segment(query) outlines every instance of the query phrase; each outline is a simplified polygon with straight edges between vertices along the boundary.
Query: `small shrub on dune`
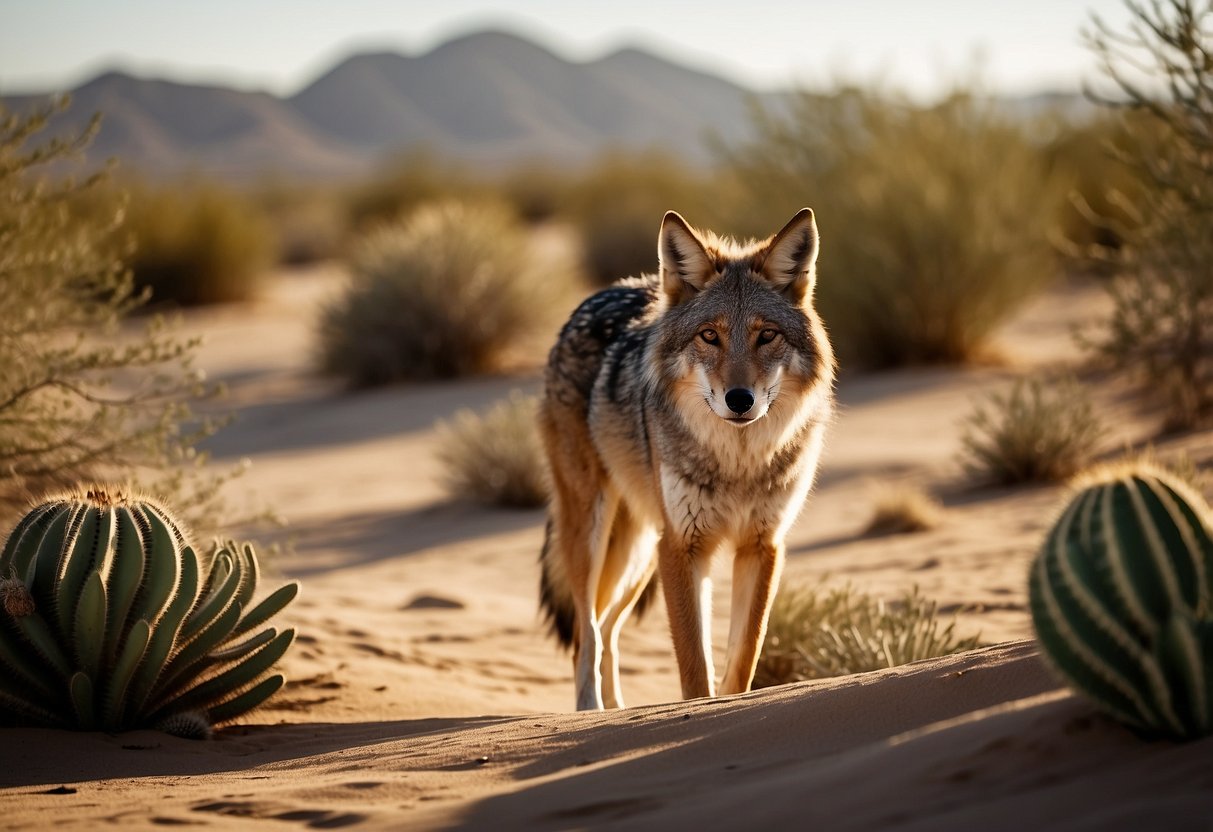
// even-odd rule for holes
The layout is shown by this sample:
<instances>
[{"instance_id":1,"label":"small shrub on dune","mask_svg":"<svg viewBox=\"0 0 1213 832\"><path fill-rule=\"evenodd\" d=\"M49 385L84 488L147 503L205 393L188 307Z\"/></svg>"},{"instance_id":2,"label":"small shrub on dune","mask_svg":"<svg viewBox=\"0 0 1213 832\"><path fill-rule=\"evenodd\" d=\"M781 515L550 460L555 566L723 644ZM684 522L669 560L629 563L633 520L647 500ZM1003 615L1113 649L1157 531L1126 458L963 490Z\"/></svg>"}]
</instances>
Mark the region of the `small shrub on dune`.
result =
<instances>
[{"instance_id":1,"label":"small shrub on dune","mask_svg":"<svg viewBox=\"0 0 1213 832\"><path fill-rule=\"evenodd\" d=\"M887 535L927 531L938 527L944 509L939 501L919 487L906 484L884 487L878 491L874 500L873 512L864 533L868 535Z\"/></svg>"},{"instance_id":2,"label":"small shrub on dune","mask_svg":"<svg viewBox=\"0 0 1213 832\"><path fill-rule=\"evenodd\" d=\"M272 260L276 244L268 224L252 204L240 195L216 183L194 183L154 187L134 187L129 196L126 229L133 237L134 251L129 263L137 285L151 288L153 305L168 302L183 305L196 305L244 301L254 298L263 275Z\"/></svg>"},{"instance_id":3,"label":"small shrub on dune","mask_svg":"<svg viewBox=\"0 0 1213 832\"><path fill-rule=\"evenodd\" d=\"M964 423L962 437L962 463L972 475L1002 484L1033 482L1060 482L1072 476L1090 463L1105 431L1091 402L1081 386L1074 379L1062 379L1049 383L1036 379L1019 379L1007 393L992 393L976 405Z\"/></svg>"},{"instance_id":4,"label":"small shrub on dune","mask_svg":"<svg viewBox=\"0 0 1213 832\"><path fill-rule=\"evenodd\" d=\"M445 484L453 496L495 506L523 508L541 507L547 500L547 479L536 424L537 398L515 391L508 398L497 403L482 415L466 410L456 413L453 419L440 425L439 432L438 458L445 467Z\"/></svg>"},{"instance_id":5,"label":"small shrub on dune","mask_svg":"<svg viewBox=\"0 0 1213 832\"><path fill-rule=\"evenodd\" d=\"M346 294L324 310L320 323L321 363L324 370L347 379L352 386L363 387L408 380L453 378L494 370L525 340L548 331L554 309L572 280L568 266L543 262L532 248L528 235L507 210L494 204L441 203L420 208L399 225L385 226L369 233L356 244L352 260L352 282Z\"/></svg>"},{"instance_id":6,"label":"small shrub on dune","mask_svg":"<svg viewBox=\"0 0 1213 832\"><path fill-rule=\"evenodd\" d=\"M954 620L945 624L938 619L936 603L921 596L916 587L895 602L885 602L847 587L826 592L786 588L776 597L753 684L756 688L807 680L852 674L892 667L923 659L953 654L979 646L978 637L957 638Z\"/></svg>"}]
</instances>

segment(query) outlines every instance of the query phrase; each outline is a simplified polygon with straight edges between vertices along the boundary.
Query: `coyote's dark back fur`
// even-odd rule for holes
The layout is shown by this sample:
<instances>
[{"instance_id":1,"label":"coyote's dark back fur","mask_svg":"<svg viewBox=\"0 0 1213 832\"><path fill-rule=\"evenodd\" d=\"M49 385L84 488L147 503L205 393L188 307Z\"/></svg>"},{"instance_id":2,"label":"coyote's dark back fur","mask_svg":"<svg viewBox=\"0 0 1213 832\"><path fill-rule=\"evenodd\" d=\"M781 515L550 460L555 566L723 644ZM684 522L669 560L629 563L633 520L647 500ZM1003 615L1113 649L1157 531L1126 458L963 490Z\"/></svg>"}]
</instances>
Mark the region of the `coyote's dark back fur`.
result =
<instances>
[{"instance_id":1,"label":"coyote's dark back fur","mask_svg":"<svg viewBox=\"0 0 1213 832\"><path fill-rule=\"evenodd\" d=\"M625 348L638 346L625 341L638 338L637 328L657 304L659 289L657 277L628 278L587 298L574 312L563 328L550 354L545 381L548 391L566 405L577 407L583 419L588 419L591 395L609 348L617 343ZM551 632L565 649L572 646L574 637L574 606L572 596L552 581L547 568L540 570L540 603ZM657 585L656 579L649 582L636 605L636 616L642 615L651 602ZM549 517L540 558L541 565L548 562L554 526Z\"/></svg>"}]
</instances>

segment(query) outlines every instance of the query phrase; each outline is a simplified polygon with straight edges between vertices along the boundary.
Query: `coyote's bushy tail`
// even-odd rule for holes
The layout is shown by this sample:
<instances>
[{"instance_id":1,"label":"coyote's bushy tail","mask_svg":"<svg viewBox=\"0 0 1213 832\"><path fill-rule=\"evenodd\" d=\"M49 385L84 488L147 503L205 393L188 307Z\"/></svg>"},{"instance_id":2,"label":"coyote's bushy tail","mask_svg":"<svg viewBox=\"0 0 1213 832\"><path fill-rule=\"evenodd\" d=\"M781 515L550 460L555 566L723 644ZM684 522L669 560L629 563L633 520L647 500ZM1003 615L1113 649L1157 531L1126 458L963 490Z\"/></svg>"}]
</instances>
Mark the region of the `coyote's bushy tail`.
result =
<instances>
[{"instance_id":1,"label":"coyote's bushy tail","mask_svg":"<svg viewBox=\"0 0 1213 832\"><path fill-rule=\"evenodd\" d=\"M574 601L562 564L555 562L558 555L554 548L554 526L550 515L545 526L544 540L539 559L541 567L540 586L540 604L551 633L565 649L574 645L577 634ZM636 604L634 614L639 618L652 603L658 580L654 577L647 584Z\"/></svg>"}]
</instances>

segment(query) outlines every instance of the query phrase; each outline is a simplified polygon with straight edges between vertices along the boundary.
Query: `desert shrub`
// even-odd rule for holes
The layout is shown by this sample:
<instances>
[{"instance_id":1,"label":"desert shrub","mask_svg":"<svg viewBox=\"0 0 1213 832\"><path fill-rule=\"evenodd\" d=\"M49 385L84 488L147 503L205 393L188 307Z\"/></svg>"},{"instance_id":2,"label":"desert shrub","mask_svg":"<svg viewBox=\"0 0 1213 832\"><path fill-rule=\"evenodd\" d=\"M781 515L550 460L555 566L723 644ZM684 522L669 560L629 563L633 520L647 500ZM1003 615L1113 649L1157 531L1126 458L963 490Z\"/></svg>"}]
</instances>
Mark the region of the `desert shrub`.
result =
<instances>
[{"instance_id":1,"label":"desert shrub","mask_svg":"<svg viewBox=\"0 0 1213 832\"><path fill-rule=\"evenodd\" d=\"M135 246L129 262L137 286L151 289L151 304L195 305L249 300L255 296L261 278L272 259L275 243L269 225L247 198L213 181L152 186L136 185L130 189L126 226Z\"/></svg>"},{"instance_id":2,"label":"desert shrub","mask_svg":"<svg viewBox=\"0 0 1213 832\"><path fill-rule=\"evenodd\" d=\"M457 377L496 369L523 340L541 333L546 339L554 309L569 286L571 270L565 265L544 262L532 248L529 237L508 211L496 204L446 203L421 207L400 224L372 230L356 244L352 257L352 282L346 293L323 311L320 324L321 363L324 370L345 377L353 386L369 386L413 379Z\"/></svg>"},{"instance_id":3,"label":"desert shrub","mask_svg":"<svg viewBox=\"0 0 1213 832\"><path fill-rule=\"evenodd\" d=\"M347 221L342 200L335 188L290 182L274 178L259 183L252 191L249 198L270 229L270 238L275 241L274 261L289 265L307 264L339 257L348 234Z\"/></svg>"},{"instance_id":4,"label":"desert shrub","mask_svg":"<svg viewBox=\"0 0 1213 832\"><path fill-rule=\"evenodd\" d=\"M467 409L457 412L451 421L440 424L437 454L445 469L445 485L453 496L495 506L527 508L542 506L547 500L546 470L536 426L537 398L515 391L506 399L498 402L481 415Z\"/></svg>"},{"instance_id":5,"label":"desert shrub","mask_svg":"<svg viewBox=\"0 0 1213 832\"><path fill-rule=\"evenodd\" d=\"M970 474L1002 484L1030 482L1058 482L1072 476L1090 463L1104 433L1104 428L1083 388L1072 377L1053 380L1018 379L1007 392L990 393L977 403L963 424L961 459Z\"/></svg>"},{"instance_id":6,"label":"desert shrub","mask_svg":"<svg viewBox=\"0 0 1213 832\"><path fill-rule=\"evenodd\" d=\"M484 179L460 164L424 150L406 154L389 162L372 176L350 188L345 198L348 227L356 234L398 221L422 206L443 201L474 201L488 199L491 195Z\"/></svg>"},{"instance_id":7,"label":"desert shrub","mask_svg":"<svg viewBox=\"0 0 1213 832\"><path fill-rule=\"evenodd\" d=\"M657 236L662 218L667 211L676 210L695 226L726 233L732 229L724 227L728 197L722 190L725 186L706 173L693 171L675 159L659 154L632 156L611 155L602 159L571 186L566 208L580 234L586 270L596 284L605 285L621 278L655 272L657 268Z\"/></svg>"},{"instance_id":8,"label":"desert shrub","mask_svg":"<svg viewBox=\"0 0 1213 832\"><path fill-rule=\"evenodd\" d=\"M529 163L512 168L493 183L498 196L509 204L520 219L529 224L537 224L556 218L567 209L572 181L572 175L553 166L537 163Z\"/></svg>"},{"instance_id":9,"label":"desert shrub","mask_svg":"<svg viewBox=\"0 0 1213 832\"><path fill-rule=\"evenodd\" d=\"M1119 274L1110 286L1114 309L1101 334L1087 339L1088 346L1120 368L1144 381L1150 390L1163 392L1169 428L1187 428L1213 417L1213 137L1213 6L1193 0L1174 0L1143 5L1128 3L1132 18L1128 32L1114 32L1097 18L1086 37L1114 91L1098 98L1110 107L1127 110L1137 117L1123 120L1133 144L1117 154L1135 172L1142 186L1134 200L1122 196L1120 202L1134 217L1138 226L1119 251L1094 251L1111 260Z\"/></svg>"},{"instance_id":10,"label":"desert shrub","mask_svg":"<svg viewBox=\"0 0 1213 832\"><path fill-rule=\"evenodd\" d=\"M815 208L822 237L817 303L845 360L874 367L936 362L965 362L981 356L991 332L1052 276L1055 259L1048 240L1056 184L1047 174L1040 153L1026 140L1023 126L1000 114L992 102L961 92L926 108L852 88L827 97L800 92L782 109L757 112L757 139L727 154L746 197L738 204L754 220L785 216L806 204Z\"/></svg>"},{"instance_id":11,"label":"desert shrub","mask_svg":"<svg viewBox=\"0 0 1213 832\"><path fill-rule=\"evenodd\" d=\"M960 638L955 635L955 620L944 624L938 619L936 603L920 595L916 587L895 602L885 602L847 587L822 593L810 590L785 588L778 594L772 608L763 649L757 665L754 687L764 687L811 679L853 674L892 667L923 659L947 655L978 647L978 636Z\"/></svg>"},{"instance_id":12,"label":"desert shrub","mask_svg":"<svg viewBox=\"0 0 1213 832\"><path fill-rule=\"evenodd\" d=\"M24 115L0 112L0 304L6 312L0 317L0 519L10 516L38 492L94 477L129 479L171 496L189 493L190 521L200 528L211 528L223 512L218 492L225 475L198 477L204 457L194 451L196 443L215 431L215 421L196 419L190 404L212 393L193 366L196 343L178 338L162 318L147 319L141 329L121 325L144 303L122 258L121 204L111 203L105 212L101 176L79 181L49 178L47 167L69 165L88 143L92 130L62 138L40 138L57 108L50 106ZM71 209L84 194L90 194L97 209L82 214Z\"/></svg>"},{"instance_id":13,"label":"desert shrub","mask_svg":"<svg viewBox=\"0 0 1213 832\"><path fill-rule=\"evenodd\" d=\"M871 535L885 535L928 531L939 525L943 510L940 502L920 487L908 484L900 484L893 486L886 486L877 491L874 501L872 515L863 533Z\"/></svg>"},{"instance_id":14,"label":"desert shrub","mask_svg":"<svg viewBox=\"0 0 1213 832\"><path fill-rule=\"evenodd\" d=\"M1066 192L1066 198L1057 206L1056 229L1057 244L1063 251L1080 254L1068 265L1079 266L1099 277L1109 276L1111 271L1106 264L1084 254L1093 247L1114 252L1119 250L1135 227L1134 213L1124 208L1126 195L1135 193L1140 184L1130 170L1111 155L1110 148L1130 146L1131 139L1120 121L1104 114L1083 122L1059 122L1052 137L1041 148L1044 164Z\"/></svg>"}]
</instances>

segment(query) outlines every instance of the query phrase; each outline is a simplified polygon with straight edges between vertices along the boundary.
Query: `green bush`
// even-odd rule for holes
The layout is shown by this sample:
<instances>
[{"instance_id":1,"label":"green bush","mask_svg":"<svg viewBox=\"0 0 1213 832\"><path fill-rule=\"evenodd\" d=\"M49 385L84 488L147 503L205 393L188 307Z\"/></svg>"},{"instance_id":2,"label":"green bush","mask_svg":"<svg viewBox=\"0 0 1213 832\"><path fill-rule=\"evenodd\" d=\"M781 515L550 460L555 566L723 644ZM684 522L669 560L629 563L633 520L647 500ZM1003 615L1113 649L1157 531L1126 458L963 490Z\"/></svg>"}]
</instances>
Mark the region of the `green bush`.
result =
<instances>
[{"instance_id":1,"label":"green bush","mask_svg":"<svg viewBox=\"0 0 1213 832\"><path fill-rule=\"evenodd\" d=\"M458 411L451 421L440 424L437 455L445 470L445 484L451 495L493 506L528 508L543 506L547 498L547 475L536 424L537 398L514 391L510 397L495 404L482 415L466 410Z\"/></svg>"},{"instance_id":2,"label":"green bush","mask_svg":"<svg viewBox=\"0 0 1213 832\"><path fill-rule=\"evenodd\" d=\"M304 184L274 179L269 179L258 184L249 197L257 212L261 214L270 230L270 238L276 242L274 261L291 266L338 258L341 254L348 234L347 221L341 199L335 187Z\"/></svg>"},{"instance_id":3,"label":"green bush","mask_svg":"<svg viewBox=\"0 0 1213 832\"><path fill-rule=\"evenodd\" d=\"M444 159L427 152L413 152L391 161L372 176L350 188L346 197L347 226L356 234L364 233L386 224L396 223L422 206L443 201L476 201L489 199L491 194L484 177L451 160Z\"/></svg>"},{"instance_id":4,"label":"green bush","mask_svg":"<svg viewBox=\"0 0 1213 832\"><path fill-rule=\"evenodd\" d=\"M162 319L149 319L142 331L127 328L119 339L120 325L144 303L121 256L124 246L120 203L111 200L99 176L80 183L48 176L47 168L64 170L87 144L92 132L55 139L37 138L64 103L19 116L0 110L0 305L5 311L0 318L0 519L12 516L34 494L91 477L136 478L163 493L188 495L195 527L212 527L223 510L217 492L224 477L200 478L195 467L203 461L193 446L216 429L214 420L199 420L191 412L190 403L212 393L193 366L196 343L178 338ZM77 210L86 201L91 210Z\"/></svg>"},{"instance_id":5,"label":"green bush","mask_svg":"<svg viewBox=\"0 0 1213 832\"><path fill-rule=\"evenodd\" d=\"M954 634L955 621L943 625L937 617L935 602L922 597L916 588L890 604L847 587L822 594L811 590L783 589L777 596L770 615L764 646L758 662L753 687L759 688L799 681L872 671L968 650L978 647L978 636L959 638Z\"/></svg>"},{"instance_id":6,"label":"green bush","mask_svg":"<svg viewBox=\"0 0 1213 832\"><path fill-rule=\"evenodd\" d=\"M198 305L249 300L255 296L261 279L272 260L275 242L266 221L246 198L217 183L198 182L159 186L136 185L130 189L126 226L135 246L129 262L137 286L150 288L152 304Z\"/></svg>"},{"instance_id":7,"label":"green bush","mask_svg":"<svg viewBox=\"0 0 1213 832\"><path fill-rule=\"evenodd\" d=\"M1090 463L1104 433L1104 428L1083 388L1074 379L1062 378L1051 382L1035 379L1018 379L1007 393L992 393L976 404L964 423L962 437L962 463L972 475L1002 484L1030 482L1059 482L1076 474Z\"/></svg>"},{"instance_id":8,"label":"green bush","mask_svg":"<svg viewBox=\"0 0 1213 832\"><path fill-rule=\"evenodd\" d=\"M1037 151L1025 137L1022 126L1000 115L994 105L971 94L956 94L934 106L922 107L853 88L828 97L801 93L785 109L757 113L758 138L728 154L746 198L737 204L753 222L787 215L805 204L815 208L823 242L817 287L818 306L844 361L877 367L936 362L966 362L981 357L993 330L1050 279L1055 269L1048 233L1060 196Z\"/></svg>"},{"instance_id":9,"label":"green bush","mask_svg":"<svg viewBox=\"0 0 1213 832\"><path fill-rule=\"evenodd\" d=\"M1118 251L1133 233L1137 224L1134 212L1126 208L1126 201L1132 202L1130 195L1139 193L1140 183L1128 168L1114 157L1112 147L1131 147L1132 140L1123 123L1111 117L1102 116L1080 123L1058 122L1054 127L1054 134L1042 148L1043 161L1050 173L1066 190L1066 199L1058 206L1057 227L1058 243L1063 250L1081 255L1069 265L1078 265L1100 277L1108 276L1109 270L1105 263L1084 256L1092 247L1111 252Z\"/></svg>"},{"instance_id":10,"label":"green bush","mask_svg":"<svg viewBox=\"0 0 1213 832\"><path fill-rule=\"evenodd\" d=\"M550 338L554 315L562 312L561 300L575 278L571 266L542 259L534 250L528 235L506 209L494 204L445 203L421 207L399 225L381 227L367 234L356 244L352 261L352 282L347 292L324 310L320 321L321 365L325 371L344 377L354 386L362 387L408 380L458 377L497 369L530 338Z\"/></svg>"},{"instance_id":11,"label":"green bush","mask_svg":"<svg viewBox=\"0 0 1213 832\"><path fill-rule=\"evenodd\" d=\"M605 285L621 278L657 272L657 237L662 217L668 210L677 210L697 227L722 231L729 199L723 184L707 174L692 171L674 159L658 154L635 156L608 156L571 184L566 210L580 233L586 270L597 285Z\"/></svg>"},{"instance_id":12,"label":"green bush","mask_svg":"<svg viewBox=\"0 0 1213 832\"><path fill-rule=\"evenodd\" d=\"M1142 382L1152 400L1162 393L1168 428L1185 429L1213 420L1213 243L1213 77L1213 6L1193 0L1174 0L1168 3L1128 4L1132 19L1126 32L1115 32L1096 18L1087 39L1113 88L1105 103L1118 110L1129 109L1135 117L1123 121L1131 143L1117 153L1141 183L1132 200L1122 199L1121 204L1133 217L1136 225L1119 251L1096 250L1118 273L1110 288L1114 310L1100 333L1086 340L1090 348Z\"/></svg>"}]
</instances>

